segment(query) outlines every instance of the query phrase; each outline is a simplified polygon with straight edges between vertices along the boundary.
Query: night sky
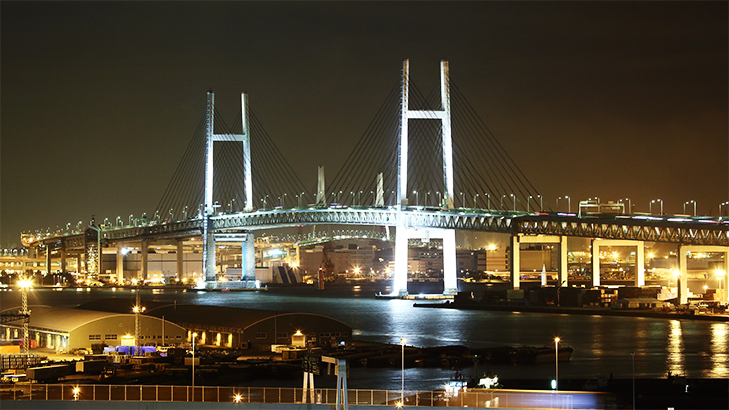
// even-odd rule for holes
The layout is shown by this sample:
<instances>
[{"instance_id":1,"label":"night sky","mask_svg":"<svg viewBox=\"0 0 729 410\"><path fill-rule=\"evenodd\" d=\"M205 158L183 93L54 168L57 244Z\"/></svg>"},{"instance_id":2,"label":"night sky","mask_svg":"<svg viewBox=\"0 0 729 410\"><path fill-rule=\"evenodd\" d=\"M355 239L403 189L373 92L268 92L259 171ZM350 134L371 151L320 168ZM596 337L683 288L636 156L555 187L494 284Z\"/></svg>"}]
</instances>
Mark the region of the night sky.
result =
<instances>
[{"instance_id":1,"label":"night sky","mask_svg":"<svg viewBox=\"0 0 729 410\"><path fill-rule=\"evenodd\" d=\"M604 201L631 197L635 211L647 212L650 199L664 199L666 213L682 213L685 201L697 200L699 214L717 215L719 203L729 200L728 93L728 7L726 2L264 2L0 2L1 9L1 247L20 246L20 232L60 227L83 220L153 213L205 111L206 90L215 90L217 107L230 124L239 110L239 92L248 92L252 110L305 184L314 192L317 165L326 165L328 179L334 176L400 76L402 59L409 58L414 81L425 90L437 86L439 60L448 59L453 80L539 192L552 206L557 196L570 195L575 210L577 200L598 196Z\"/></svg>"}]
</instances>

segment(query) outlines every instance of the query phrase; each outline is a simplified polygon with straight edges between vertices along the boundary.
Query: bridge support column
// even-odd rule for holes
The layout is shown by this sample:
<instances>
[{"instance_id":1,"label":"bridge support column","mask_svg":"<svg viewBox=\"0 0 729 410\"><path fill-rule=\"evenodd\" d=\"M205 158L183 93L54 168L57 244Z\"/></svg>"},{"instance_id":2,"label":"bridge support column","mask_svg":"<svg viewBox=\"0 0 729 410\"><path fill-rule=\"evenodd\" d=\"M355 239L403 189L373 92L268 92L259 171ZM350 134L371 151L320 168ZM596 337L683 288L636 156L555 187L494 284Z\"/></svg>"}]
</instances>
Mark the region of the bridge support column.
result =
<instances>
[{"instance_id":1,"label":"bridge support column","mask_svg":"<svg viewBox=\"0 0 729 410\"><path fill-rule=\"evenodd\" d=\"M679 269L680 273L677 279L678 294L679 304L683 305L688 303L688 298L687 275L688 271L687 266L687 252L683 247L679 245Z\"/></svg>"},{"instance_id":2,"label":"bridge support column","mask_svg":"<svg viewBox=\"0 0 729 410\"><path fill-rule=\"evenodd\" d=\"M396 232L395 249L395 268L393 284L393 295L402 296L407 296L408 251L408 228L404 227L398 227Z\"/></svg>"},{"instance_id":3,"label":"bridge support column","mask_svg":"<svg viewBox=\"0 0 729 410\"><path fill-rule=\"evenodd\" d=\"M568 253L567 236L560 236L560 265L558 279L559 282L558 287L563 284L567 285L569 276L568 265Z\"/></svg>"},{"instance_id":4,"label":"bridge support column","mask_svg":"<svg viewBox=\"0 0 729 410\"><path fill-rule=\"evenodd\" d=\"M124 255L125 253L124 248L125 248L123 244L117 244L116 261L116 276L118 284L123 285L124 283Z\"/></svg>"},{"instance_id":5,"label":"bridge support column","mask_svg":"<svg viewBox=\"0 0 729 410\"><path fill-rule=\"evenodd\" d=\"M404 227L398 227L395 248L395 269L392 295L401 296L407 296L408 248L408 239L415 238L421 238L424 242L428 242L430 238L441 238L443 241L443 251L444 295L455 295L458 291L457 280L456 257L456 247L455 230L451 229L419 229Z\"/></svg>"},{"instance_id":6,"label":"bridge support column","mask_svg":"<svg viewBox=\"0 0 729 410\"><path fill-rule=\"evenodd\" d=\"M686 245L679 245L678 249L679 255L679 269L680 273L678 279L679 303L684 304L688 302L688 289L687 285L688 281L688 265L687 267L688 254L692 252L700 253L719 253L723 254L724 264L723 269L718 268L714 273L717 283L717 292L720 293L719 300L726 302L729 301L729 297L727 287L729 284L729 257L729 247L722 246Z\"/></svg>"},{"instance_id":7,"label":"bridge support column","mask_svg":"<svg viewBox=\"0 0 729 410\"><path fill-rule=\"evenodd\" d=\"M177 279L181 281L186 275L184 268L184 245L183 240L178 240L176 243L176 261Z\"/></svg>"},{"instance_id":8,"label":"bridge support column","mask_svg":"<svg viewBox=\"0 0 729 410\"><path fill-rule=\"evenodd\" d=\"M624 240L594 239L592 242L592 252L593 286L598 287L600 284L600 261L599 257L600 253L600 248L604 246L613 246L636 247L635 262L635 274L634 276L635 286L645 286L645 266L644 245L644 241Z\"/></svg>"},{"instance_id":9,"label":"bridge support column","mask_svg":"<svg viewBox=\"0 0 729 410\"><path fill-rule=\"evenodd\" d=\"M458 293L456 259L456 246L455 229L448 229L443 231L443 258L444 280L444 288L443 295L455 295Z\"/></svg>"},{"instance_id":10,"label":"bridge support column","mask_svg":"<svg viewBox=\"0 0 729 410\"><path fill-rule=\"evenodd\" d=\"M140 244L141 258L141 262L140 271L138 271L137 279L140 284L147 278L148 270L148 240L142 240Z\"/></svg>"},{"instance_id":11,"label":"bridge support column","mask_svg":"<svg viewBox=\"0 0 729 410\"><path fill-rule=\"evenodd\" d=\"M567 236L525 235L519 234L511 237L511 278L514 289L519 289L520 283L520 243L544 243L559 244L560 250L560 261L559 270L557 278L557 287L567 283L568 279L567 246Z\"/></svg>"},{"instance_id":12,"label":"bridge support column","mask_svg":"<svg viewBox=\"0 0 729 410\"><path fill-rule=\"evenodd\" d=\"M61 267L61 273L64 274L66 273L66 250L63 241L61 241L60 255L61 257L61 264L60 269Z\"/></svg>"},{"instance_id":13,"label":"bridge support column","mask_svg":"<svg viewBox=\"0 0 729 410\"><path fill-rule=\"evenodd\" d=\"M520 244L518 235L512 235L511 238L510 266L511 274L511 280L513 289L520 289Z\"/></svg>"},{"instance_id":14,"label":"bridge support column","mask_svg":"<svg viewBox=\"0 0 729 410\"><path fill-rule=\"evenodd\" d=\"M253 232L245 233L245 241L241 243L242 249L242 257L241 261L242 275L242 280L247 281L251 280L256 281L255 268L255 240Z\"/></svg>"},{"instance_id":15,"label":"bridge support column","mask_svg":"<svg viewBox=\"0 0 729 410\"><path fill-rule=\"evenodd\" d=\"M46 272L47 276L52 274L51 269L52 260L51 255L52 252L50 246L46 246ZM80 272L80 267L79 270Z\"/></svg>"},{"instance_id":16,"label":"bridge support column","mask_svg":"<svg viewBox=\"0 0 729 410\"><path fill-rule=\"evenodd\" d=\"M645 286L645 251L644 242L640 241L638 245L636 250L635 263L635 286Z\"/></svg>"},{"instance_id":17,"label":"bridge support column","mask_svg":"<svg viewBox=\"0 0 729 410\"><path fill-rule=\"evenodd\" d=\"M206 229L204 229L203 238L203 271L205 282L213 282L217 280L215 267L216 267L215 239L212 227L212 222L208 216L205 216L205 221Z\"/></svg>"}]
</instances>

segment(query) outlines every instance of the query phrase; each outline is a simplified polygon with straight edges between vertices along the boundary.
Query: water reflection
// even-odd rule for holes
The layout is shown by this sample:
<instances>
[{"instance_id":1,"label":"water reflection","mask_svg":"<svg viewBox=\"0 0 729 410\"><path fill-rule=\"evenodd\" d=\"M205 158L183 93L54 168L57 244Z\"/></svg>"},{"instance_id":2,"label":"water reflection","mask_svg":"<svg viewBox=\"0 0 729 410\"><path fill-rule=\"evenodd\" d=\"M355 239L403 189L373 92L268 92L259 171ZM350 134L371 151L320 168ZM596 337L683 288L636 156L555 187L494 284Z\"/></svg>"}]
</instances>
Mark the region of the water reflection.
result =
<instances>
[{"instance_id":1,"label":"water reflection","mask_svg":"<svg viewBox=\"0 0 729 410\"><path fill-rule=\"evenodd\" d=\"M685 373L684 366L683 335L681 321L677 320L670 320L669 325L668 346L667 371L675 375L678 374L682 375Z\"/></svg>"},{"instance_id":2,"label":"water reflection","mask_svg":"<svg viewBox=\"0 0 729 410\"><path fill-rule=\"evenodd\" d=\"M729 360L728 343L727 339L729 336L729 324L725 323L713 323L710 328L711 336L711 349L712 353L711 357L712 367L708 373L708 377L715 378L726 378L729 374L729 364L726 362Z\"/></svg>"}]
</instances>

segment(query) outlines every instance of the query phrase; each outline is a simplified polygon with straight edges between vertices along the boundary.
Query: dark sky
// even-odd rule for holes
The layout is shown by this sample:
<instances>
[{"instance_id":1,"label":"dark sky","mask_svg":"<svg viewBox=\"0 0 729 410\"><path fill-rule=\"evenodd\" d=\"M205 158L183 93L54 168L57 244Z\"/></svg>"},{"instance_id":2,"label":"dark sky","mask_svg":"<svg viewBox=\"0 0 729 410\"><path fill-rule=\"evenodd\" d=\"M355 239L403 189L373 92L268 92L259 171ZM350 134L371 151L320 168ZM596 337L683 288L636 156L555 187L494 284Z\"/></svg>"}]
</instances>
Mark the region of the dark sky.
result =
<instances>
[{"instance_id":1,"label":"dark sky","mask_svg":"<svg viewBox=\"0 0 729 410\"><path fill-rule=\"evenodd\" d=\"M410 58L413 79L426 90L437 85L439 59L449 59L452 78L547 202L566 194L577 200L597 196L604 201L630 197L637 211L647 212L650 199L664 199L666 212L682 213L684 201L697 200L699 213L717 215L719 203L728 200L728 8L726 2L467 2L5 2L0 3L1 20L1 247L18 246L20 231L61 227L70 222L153 212L204 112L206 90L215 89L217 106L231 123L238 109L239 92L248 92L251 107L301 179L314 191L317 165L326 165L328 178L335 174L399 78L402 58Z\"/></svg>"}]
</instances>

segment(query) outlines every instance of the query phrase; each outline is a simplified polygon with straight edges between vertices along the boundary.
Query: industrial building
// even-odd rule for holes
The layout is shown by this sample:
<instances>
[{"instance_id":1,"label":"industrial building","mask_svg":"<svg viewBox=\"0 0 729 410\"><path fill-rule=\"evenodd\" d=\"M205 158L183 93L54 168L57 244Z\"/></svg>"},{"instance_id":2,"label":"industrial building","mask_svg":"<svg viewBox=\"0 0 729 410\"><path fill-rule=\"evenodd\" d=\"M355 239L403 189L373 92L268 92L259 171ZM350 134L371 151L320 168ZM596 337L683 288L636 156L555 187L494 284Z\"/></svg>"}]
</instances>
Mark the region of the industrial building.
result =
<instances>
[{"instance_id":1,"label":"industrial building","mask_svg":"<svg viewBox=\"0 0 729 410\"><path fill-rule=\"evenodd\" d=\"M313 314L201 305L152 302L142 304L146 306L145 314L170 321L186 329L185 339L190 341L193 333L197 333L196 344L229 348L249 348L267 350L273 345L292 345L292 337L298 330L306 336L306 341L313 344L325 346L342 342L349 343L352 339L352 327L331 317ZM83 304L80 308L117 312L128 311L131 301L120 299L104 299Z\"/></svg>"},{"instance_id":2,"label":"industrial building","mask_svg":"<svg viewBox=\"0 0 729 410\"><path fill-rule=\"evenodd\" d=\"M112 313L101 311L53 307L37 305L29 307L31 313L29 322L30 338L30 345L66 351L81 349L90 349L92 345L105 344L109 346L135 344L135 315L130 313ZM186 340L187 332L183 327L166 320L153 316L139 315L139 343L145 345L177 344ZM23 339L22 320L3 323L0 338L6 341ZM19 306L2 310L2 313L18 313Z\"/></svg>"}]
</instances>

